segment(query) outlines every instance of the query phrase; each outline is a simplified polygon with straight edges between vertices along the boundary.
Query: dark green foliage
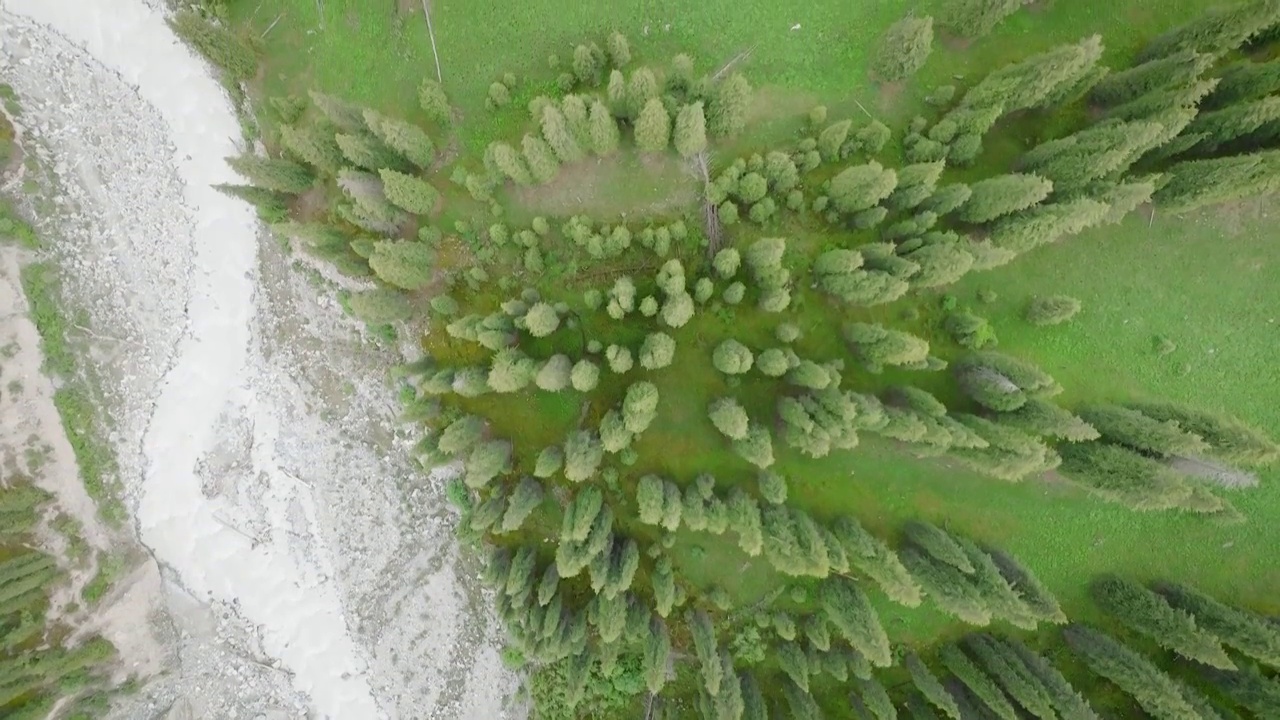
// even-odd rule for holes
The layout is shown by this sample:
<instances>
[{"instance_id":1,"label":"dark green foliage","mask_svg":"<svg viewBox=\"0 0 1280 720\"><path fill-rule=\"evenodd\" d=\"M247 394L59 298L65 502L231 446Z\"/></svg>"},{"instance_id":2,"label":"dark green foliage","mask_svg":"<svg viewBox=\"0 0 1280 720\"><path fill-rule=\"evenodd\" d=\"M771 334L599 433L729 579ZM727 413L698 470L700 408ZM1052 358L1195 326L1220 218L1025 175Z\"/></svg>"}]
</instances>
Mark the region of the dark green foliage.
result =
<instances>
[{"instance_id":1,"label":"dark green foliage","mask_svg":"<svg viewBox=\"0 0 1280 720\"><path fill-rule=\"evenodd\" d=\"M941 24L960 35L972 38L980 37L988 33L1007 17L1015 12L1025 4L1023 0L948 0L944 7Z\"/></svg>"},{"instance_id":2,"label":"dark green foliage","mask_svg":"<svg viewBox=\"0 0 1280 720\"><path fill-rule=\"evenodd\" d=\"M720 686L724 676L717 644L715 627L709 615L704 610L696 610L687 614L685 618L693 640L695 652L701 667L703 684L707 692L713 697L719 694ZM730 682L735 679L731 675Z\"/></svg>"},{"instance_id":3,"label":"dark green foliage","mask_svg":"<svg viewBox=\"0 0 1280 720\"><path fill-rule=\"evenodd\" d=\"M953 364L952 368L963 391L983 406L995 411L1008 412L1020 408L1029 397L1045 398L1057 394L1062 389L1052 378L1031 364L1010 356L988 351L968 354Z\"/></svg>"},{"instance_id":4,"label":"dark green foliage","mask_svg":"<svg viewBox=\"0 0 1280 720\"><path fill-rule=\"evenodd\" d=\"M1241 707L1250 711L1260 720L1274 718L1276 709L1280 707L1280 681L1268 678L1251 665L1246 665L1236 672L1219 671L1206 668L1201 671L1219 690L1222 694Z\"/></svg>"},{"instance_id":5,"label":"dark green foliage","mask_svg":"<svg viewBox=\"0 0 1280 720\"><path fill-rule=\"evenodd\" d=\"M1114 576L1104 576L1091 583L1090 592L1095 602L1131 630L1146 636L1158 644L1188 658L1219 669L1233 670L1237 667L1226 654L1219 640L1212 633L1198 627L1193 616L1172 606L1160 595L1137 583Z\"/></svg>"},{"instance_id":6,"label":"dark green foliage","mask_svg":"<svg viewBox=\"0 0 1280 720\"><path fill-rule=\"evenodd\" d=\"M962 108L973 109L998 108L996 115L1053 104L1064 91L1069 91L1092 73L1103 51L1100 37L1095 35L1077 43L1064 45L1000 68L989 74L967 92L961 101ZM975 129L974 134L980 136L986 129Z\"/></svg>"},{"instance_id":7,"label":"dark green foliage","mask_svg":"<svg viewBox=\"0 0 1280 720\"><path fill-rule=\"evenodd\" d=\"M744 76L735 73L718 83L712 91L706 113L707 131L711 136L720 138L735 136L745 127L747 110L751 97L751 88Z\"/></svg>"},{"instance_id":8,"label":"dark green foliage","mask_svg":"<svg viewBox=\"0 0 1280 720\"><path fill-rule=\"evenodd\" d=\"M1268 151L1249 154L1177 163L1166 168L1166 176L1153 198L1160 206L1174 212L1184 212L1203 206L1271 192L1280 187L1280 151Z\"/></svg>"},{"instance_id":9,"label":"dark green foliage","mask_svg":"<svg viewBox=\"0 0 1280 720\"><path fill-rule=\"evenodd\" d=\"M228 164L238 173L246 178L255 186L276 192L287 194L298 194L310 189L315 179L313 173L305 166L287 160L248 155L226 159Z\"/></svg>"},{"instance_id":10,"label":"dark green foliage","mask_svg":"<svg viewBox=\"0 0 1280 720\"><path fill-rule=\"evenodd\" d=\"M804 689L791 682L783 682L783 692L789 712L788 717L797 720L822 720L823 714L813 697Z\"/></svg>"},{"instance_id":11,"label":"dark green foliage","mask_svg":"<svg viewBox=\"0 0 1280 720\"><path fill-rule=\"evenodd\" d=\"M1245 60L1228 66L1221 72L1220 81L1201 105L1208 109L1218 109L1243 101L1257 99L1271 95L1280 89L1280 61L1274 60L1262 63Z\"/></svg>"},{"instance_id":12,"label":"dark green foliage","mask_svg":"<svg viewBox=\"0 0 1280 720\"><path fill-rule=\"evenodd\" d=\"M1163 672L1148 659L1105 634L1083 625L1070 625L1063 633L1068 645L1076 656L1096 674L1111 681L1134 698L1147 713L1159 720L1202 720L1200 716L1184 697L1181 684Z\"/></svg>"},{"instance_id":13,"label":"dark green foliage","mask_svg":"<svg viewBox=\"0 0 1280 720\"><path fill-rule=\"evenodd\" d=\"M1212 56L1189 50L1182 50L1120 71L1111 73L1092 88L1089 95L1092 101L1105 106L1113 106L1128 102L1152 92L1183 86L1196 80L1212 65Z\"/></svg>"},{"instance_id":14,"label":"dark green foliage","mask_svg":"<svg viewBox=\"0 0 1280 720\"><path fill-rule=\"evenodd\" d=\"M901 331L887 329L881 326L856 323L850 323L844 327L844 336L861 361L873 372L877 372L887 366L903 366L914 369L924 369L929 353L929 345L925 340Z\"/></svg>"},{"instance_id":15,"label":"dark green foliage","mask_svg":"<svg viewBox=\"0 0 1280 720\"><path fill-rule=\"evenodd\" d=\"M1057 716L1051 695L1038 678L1027 668L1013 651L989 636L979 634L966 637L964 643L965 647L975 660L1013 700L1039 720L1055 720Z\"/></svg>"},{"instance_id":16,"label":"dark green foliage","mask_svg":"<svg viewBox=\"0 0 1280 720\"><path fill-rule=\"evenodd\" d=\"M857 678L854 682L855 697L870 714L869 720L897 720L897 711L883 685L873 678Z\"/></svg>"},{"instance_id":17,"label":"dark green foliage","mask_svg":"<svg viewBox=\"0 0 1280 720\"><path fill-rule=\"evenodd\" d=\"M877 667L888 667L892 662L888 640L877 614L857 584L845 577L833 576L824 581L821 587L821 604L827 618L845 640L858 652Z\"/></svg>"},{"instance_id":18,"label":"dark green foliage","mask_svg":"<svg viewBox=\"0 0 1280 720\"><path fill-rule=\"evenodd\" d=\"M1200 454L1208 449L1208 445L1202 438L1181 428L1176 422L1159 420L1148 416L1138 410L1116 405L1092 405L1080 409L1079 415L1097 430L1105 441L1125 446L1135 450L1160 456L1188 456Z\"/></svg>"},{"instance_id":19,"label":"dark green foliage","mask_svg":"<svg viewBox=\"0 0 1280 720\"><path fill-rule=\"evenodd\" d=\"M903 661L905 667L909 673L913 684L924 698L931 704L953 720L962 720L961 711L955 700L947 691L934 674L915 652L909 651L905 654Z\"/></svg>"},{"instance_id":20,"label":"dark green foliage","mask_svg":"<svg viewBox=\"0 0 1280 720\"><path fill-rule=\"evenodd\" d=\"M909 546L900 553L902 561L923 590L940 609L969 624L983 626L989 624L992 618L990 604L975 587L970 577L953 566L935 559Z\"/></svg>"},{"instance_id":21,"label":"dark green foliage","mask_svg":"<svg viewBox=\"0 0 1280 720\"><path fill-rule=\"evenodd\" d=\"M911 521L904 526L904 533L907 540L921 550L938 561L950 565L967 574L974 573L974 568L964 550L950 534L934 525L923 521Z\"/></svg>"},{"instance_id":22,"label":"dark green foliage","mask_svg":"<svg viewBox=\"0 0 1280 720\"><path fill-rule=\"evenodd\" d=\"M559 173L559 162L549 144L541 138L527 133L522 140L522 154L533 180L540 184L548 183Z\"/></svg>"},{"instance_id":23,"label":"dark green foliage","mask_svg":"<svg viewBox=\"0 0 1280 720\"><path fill-rule=\"evenodd\" d=\"M966 222L973 223L984 223L1004 215L1026 209L1044 200L1053 189L1053 182L1034 174L1019 174L1015 173L979 181L970 186L971 193L967 202L960 209L958 217Z\"/></svg>"},{"instance_id":24,"label":"dark green foliage","mask_svg":"<svg viewBox=\"0 0 1280 720\"><path fill-rule=\"evenodd\" d=\"M872 70L880 79L891 82L904 80L915 74L926 62L932 49L933 33L933 18L928 16L920 17L908 16L892 24L883 34L872 65Z\"/></svg>"},{"instance_id":25,"label":"dark green foliage","mask_svg":"<svg viewBox=\"0 0 1280 720\"><path fill-rule=\"evenodd\" d=\"M1012 662L1018 661L1026 672L1038 682L1051 699L1055 709L1064 720L1097 720L1098 716L1086 700L1047 659L1013 638L991 638L992 642L1004 650L1004 656Z\"/></svg>"},{"instance_id":26,"label":"dark green foliage","mask_svg":"<svg viewBox=\"0 0 1280 720\"><path fill-rule=\"evenodd\" d=\"M333 127L314 124L301 126L291 125L283 125L280 129L280 142L288 152L326 174L335 175L348 163L336 141Z\"/></svg>"},{"instance_id":27,"label":"dark green foliage","mask_svg":"<svg viewBox=\"0 0 1280 720\"><path fill-rule=\"evenodd\" d=\"M1264 617L1243 609L1226 605L1185 585L1160 584L1157 589L1175 608L1190 614L1203 632L1212 633L1223 643L1256 660L1280 670L1280 626Z\"/></svg>"},{"instance_id":28,"label":"dark green foliage","mask_svg":"<svg viewBox=\"0 0 1280 720\"><path fill-rule=\"evenodd\" d=\"M1280 4L1272 0L1256 0L1246 3L1237 3L1209 9L1197 18L1150 41L1138 56L1140 61L1167 56L1188 50L1214 55L1220 55L1236 48L1255 35L1280 22Z\"/></svg>"},{"instance_id":29,"label":"dark green foliage","mask_svg":"<svg viewBox=\"0 0 1280 720\"><path fill-rule=\"evenodd\" d=\"M1257 100L1239 102L1216 111L1202 112L1185 128L1184 137L1196 139L1185 151L1194 155L1211 155L1222 146L1246 137L1265 126L1270 126L1280 119L1280 97L1265 97Z\"/></svg>"},{"instance_id":30,"label":"dark green foliage","mask_svg":"<svg viewBox=\"0 0 1280 720\"><path fill-rule=\"evenodd\" d=\"M943 666L960 680L990 711L1003 720L1018 720L1018 714L1000 687L954 644L949 644L942 647L939 654Z\"/></svg>"},{"instance_id":31,"label":"dark green foliage","mask_svg":"<svg viewBox=\"0 0 1280 720\"><path fill-rule=\"evenodd\" d=\"M257 73L257 59L252 46L223 26L213 24L200 13L192 10L184 10L174 14L168 22L176 35L196 49L206 59L228 75L230 79L238 83L250 80Z\"/></svg>"},{"instance_id":32,"label":"dark green foliage","mask_svg":"<svg viewBox=\"0 0 1280 720\"><path fill-rule=\"evenodd\" d=\"M863 165L858 165L847 168L830 180L828 192L833 208L839 212L851 214L870 208L891 195L897 185L897 176L894 170L885 168L879 163L873 160Z\"/></svg>"},{"instance_id":33,"label":"dark green foliage","mask_svg":"<svg viewBox=\"0 0 1280 720\"><path fill-rule=\"evenodd\" d=\"M382 115L371 110L364 110L365 122L370 131L388 147L394 150L422 170L429 170L435 158L435 147L429 136L416 125Z\"/></svg>"},{"instance_id":34,"label":"dark green foliage","mask_svg":"<svg viewBox=\"0 0 1280 720\"><path fill-rule=\"evenodd\" d=\"M1181 475L1161 463L1123 447L1096 442L1072 444L1061 449L1062 460L1061 473L1105 498L1139 510L1159 510L1182 508L1199 512L1212 512L1221 508L1221 503L1204 509L1192 504L1193 498L1192 489Z\"/></svg>"},{"instance_id":35,"label":"dark green foliage","mask_svg":"<svg viewBox=\"0 0 1280 720\"><path fill-rule=\"evenodd\" d=\"M1008 425L1037 435L1074 442L1079 442L1098 439L1099 433L1095 428L1083 419L1051 402L1035 398L1031 398L1015 411L1003 414L1001 420Z\"/></svg>"},{"instance_id":36,"label":"dark green foliage","mask_svg":"<svg viewBox=\"0 0 1280 720\"><path fill-rule=\"evenodd\" d=\"M683 106L677 115L673 132L673 142L676 150L683 157L687 158L692 157L704 151L707 147L706 122L701 102Z\"/></svg>"},{"instance_id":37,"label":"dark green foliage","mask_svg":"<svg viewBox=\"0 0 1280 720\"><path fill-rule=\"evenodd\" d=\"M920 587L899 560L897 554L883 542L869 533L853 518L842 516L833 523L833 532L844 548L851 567L872 579L891 600L909 607L917 607L921 601Z\"/></svg>"}]
</instances>

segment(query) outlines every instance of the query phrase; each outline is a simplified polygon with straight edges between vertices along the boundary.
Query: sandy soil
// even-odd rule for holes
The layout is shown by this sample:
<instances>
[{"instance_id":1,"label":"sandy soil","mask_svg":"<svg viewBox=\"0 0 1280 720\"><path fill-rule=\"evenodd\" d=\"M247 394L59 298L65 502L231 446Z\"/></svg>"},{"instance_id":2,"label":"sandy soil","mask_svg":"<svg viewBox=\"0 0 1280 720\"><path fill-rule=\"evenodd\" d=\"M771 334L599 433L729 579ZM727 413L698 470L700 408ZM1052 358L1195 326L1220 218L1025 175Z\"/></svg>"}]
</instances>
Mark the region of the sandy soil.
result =
<instances>
[{"instance_id":1,"label":"sandy soil","mask_svg":"<svg viewBox=\"0 0 1280 720\"><path fill-rule=\"evenodd\" d=\"M119 717L173 717L494 718L522 713L509 699L519 683L498 661L498 631L468 558L459 557L437 478L425 477L405 460L410 440L395 423L394 389L382 382L395 354L375 346L339 311L322 279L292 267L276 242L263 238L248 208L209 189L211 183L235 181L221 158L235 152L239 129L222 92L205 67L171 37L158 12L142 0L4 0L1 76L23 99L25 130L37 139L59 205L39 223L66 274L70 305L87 313L86 358L93 361L113 424L128 505L140 539L163 571L163 585L143 568L123 583L110 606L164 610L153 624L155 636L168 642L158 660L165 670L116 712Z\"/></svg>"}]
</instances>

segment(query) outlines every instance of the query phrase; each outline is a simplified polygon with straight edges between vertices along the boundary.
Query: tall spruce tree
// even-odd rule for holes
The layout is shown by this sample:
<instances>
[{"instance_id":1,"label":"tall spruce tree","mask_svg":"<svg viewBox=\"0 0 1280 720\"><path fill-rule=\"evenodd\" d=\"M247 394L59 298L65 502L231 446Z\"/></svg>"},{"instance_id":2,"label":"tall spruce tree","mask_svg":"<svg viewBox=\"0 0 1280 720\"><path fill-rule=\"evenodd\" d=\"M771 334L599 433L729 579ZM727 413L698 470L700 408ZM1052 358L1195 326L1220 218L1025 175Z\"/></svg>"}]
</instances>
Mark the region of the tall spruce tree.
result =
<instances>
[{"instance_id":1,"label":"tall spruce tree","mask_svg":"<svg viewBox=\"0 0 1280 720\"><path fill-rule=\"evenodd\" d=\"M1104 633L1082 625L1071 625L1062 632L1071 651L1093 672L1112 682L1134 698L1143 710L1159 720L1203 720L1201 716L1184 697L1182 685L1157 667L1147 658Z\"/></svg>"},{"instance_id":2,"label":"tall spruce tree","mask_svg":"<svg viewBox=\"0 0 1280 720\"><path fill-rule=\"evenodd\" d=\"M928 702L953 720L962 720L961 710L955 700L932 671L914 651L907 651L903 659L903 663L909 674L913 684L919 692Z\"/></svg>"},{"instance_id":3,"label":"tall spruce tree","mask_svg":"<svg viewBox=\"0 0 1280 720\"><path fill-rule=\"evenodd\" d=\"M939 653L939 657L944 667L963 683L973 695L990 711L1003 720L1018 720L1018 713L995 681L981 669L955 644L943 645Z\"/></svg>"},{"instance_id":4,"label":"tall spruce tree","mask_svg":"<svg viewBox=\"0 0 1280 720\"><path fill-rule=\"evenodd\" d=\"M1233 4L1209 9L1190 22L1155 38L1149 42L1139 55L1139 62L1166 56L1182 51L1191 50L1212 55L1221 55L1238 47L1250 38L1267 29L1280 23L1280 3L1275 0L1254 0L1250 2Z\"/></svg>"},{"instance_id":5,"label":"tall spruce tree","mask_svg":"<svg viewBox=\"0 0 1280 720\"><path fill-rule=\"evenodd\" d=\"M1234 670L1236 666L1224 651L1218 638L1211 633L1197 626L1193 616L1172 606L1160 595L1137 583L1114 576L1104 576L1091 583L1090 592L1094 600L1105 610L1131 630L1146 636L1158 644L1187 658L1221 669Z\"/></svg>"},{"instance_id":6,"label":"tall spruce tree","mask_svg":"<svg viewBox=\"0 0 1280 720\"><path fill-rule=\"evenodd\" d=\"M1173 606L1191 615L1201 630L1213 634L1225 644L1258 661L1280 670L1280 626L1264 617L1246 610L1226 605L1186 585L1160 584L1156 588Z\"/></svg>"}]
</instances>

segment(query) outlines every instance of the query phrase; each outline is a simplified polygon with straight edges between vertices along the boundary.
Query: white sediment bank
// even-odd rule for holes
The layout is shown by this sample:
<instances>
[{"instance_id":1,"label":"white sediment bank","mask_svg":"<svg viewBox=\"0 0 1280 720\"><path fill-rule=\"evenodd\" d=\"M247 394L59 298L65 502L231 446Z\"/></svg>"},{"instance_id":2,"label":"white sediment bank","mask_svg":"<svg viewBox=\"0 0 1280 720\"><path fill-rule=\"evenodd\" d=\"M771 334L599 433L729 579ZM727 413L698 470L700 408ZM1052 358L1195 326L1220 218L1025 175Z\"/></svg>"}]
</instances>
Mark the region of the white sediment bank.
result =
<instances>
[{"instance_id":1,"label":"white sediment bank","mask_svg":"<svg viewBox=\"0 0 1280 720\"><path fill-rule=\"evenodd\" d=\"M203 63L173 37L160 12L139 0L4 0L4 9L50 27L80 46L134 87L162 115L174 148L173 164L185 187L185 210L191 212L192 238L171 238L175 245L189 241L194 258L186 287L172 287L174 299L186 302L187 326L156 395L142 447L145 465L136 517L142 541L180 577L182 585L197 598L235 603L242 615L260 628L262 649L293 675L295 686L310 697L315 710L326 717L359 719L382 717L366 676L367 663L351 637L337 587L299 565L283 532L253 541L218 518L219 503L203 494L196 467L215 447L220 419L229 405L238 404L245 391L258 270L256 221L248 206L215 192L210 185L238 181L223 160L236 152L240 128L224 94Z\"/></svg>"}]
</instances>

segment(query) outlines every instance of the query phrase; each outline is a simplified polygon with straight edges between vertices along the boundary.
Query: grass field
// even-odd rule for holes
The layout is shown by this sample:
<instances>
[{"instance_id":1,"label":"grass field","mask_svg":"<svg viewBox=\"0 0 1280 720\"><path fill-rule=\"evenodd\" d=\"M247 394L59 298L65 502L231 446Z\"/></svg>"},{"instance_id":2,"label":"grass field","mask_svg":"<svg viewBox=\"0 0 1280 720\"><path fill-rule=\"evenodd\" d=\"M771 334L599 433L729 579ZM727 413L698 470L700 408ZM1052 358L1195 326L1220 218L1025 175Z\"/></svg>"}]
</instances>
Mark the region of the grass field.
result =
<instances>
[{"instance_id":1,"label":"grass field","mask_svg":"<svg viewBox=\"0 0 1280 720\"><path fill-rule=\"evenodd\" d=\"M740 67L759 89L757 115L767 126L734 146L763 151L815 102L829 105L833 117L875 115L898 131L934 85L966 82L1005 62L1098 32L1104 36L1109 60L1124 61L1145 39L1213 5L1209 0L1132 0L1036 3L975 44L942 41L924 71L906 88L877 89L864 71L881 31L909 10L929 11L932 2L816 0L807 3L635 1L597 5L548 0L509 3L436 0L430 4L445 87L462 116L457 125L465 162L473 165L489 140L517 138L527 124L524 102L548 88L556 73L546 59L555 53L564 69L576 44L618 28L629 36L639 63L661 63L677 52L692 52L703 71L750 50ZM1280 339L1274 275L1280 264L1280 232L1261 200L1178 218L1141 211L1117 226L1104 227L1035 251L996 271L972 274L945 291L994 323L1000 350L1038 363L1067 389L1060 399L1067 408L1086 401L1163 398L1206 409L1228 411L1273 436L1280 435L1280 374L1268 371ZM983 478L944 460L916 460L868 437L857 450L814 462L776 445L780 471L792 480L790 500L822 520L847 512L884 536L908 518L925 518L1016 554L1055 592L1073 619L1096 617L1085 597L1086 581L1111 570L1135 578L1176 578L1224 599L1280 614L1280 565L1273 561L1280 539L1280 472L1264 472L1261 486L1229 495L1246 520L1233 523L1174 513L1142 514L1100 501L1053 477L1014 485ZM232 19L265 36L265 68L257 92L270 96L321 89L385 111L416 118L416 85L436 70L419 1L325 0L321 18L311 0L244 0L232 6ZM677 333L677 364L659 374L664 400L657 423L637 443L643 461L629 473L660 472L686 480L701 471L714 472L723 484L750 480L742 462L727 452L703 452L726 445L705 417L707 402L726 392L724 377L710 368L710 350L727 329L753 348L770 347L777 319L755 313L740 321L703 313ZM587 211L603 217L655 211L678 215L690 190L677 167L652 168L625 161L508 198L508 218ZM729 539L683 533L672 552L678 566L704 589L720 585L746 603L764 595L784 580L760 561L750 565ZM524 394L497 422L529 441L522 463L577 423L577 405L536 392ZM933 610L908 611L885 604L881 612L894 639L926 643L964 628ZM837 313L805 290L801 321L805 357L830 358L842 353L840 339L819 329L838 323ZM1035 295L1064 294L1082 299L1084 308L1071 324L1037 329L1021 318L1027 302ZM495 113L483 109L486 87L508 70L522 78L512 106ZM899 317L908 306L921 309L923 333L939 298L934 294L860 312L877 319ZM639 330L588 323L591 337L638 346ZM756 415L770 411L771 395L747 382L734 391ZM1059 130L1051 125L1009 130L1010 152ZM898 377L868 375L850 364L845 385L874 390ZM960 349L934 332L935 353L949 357ZM1177 349L1163 356L1154 350L1157 336L1171 339ZM803 226L766 231L803 238ZM487 397L473 402L476 410L494 411ZM559 288L554 299L571 298L581 291ZM979 290L994 292L994 302L978 302Z\"/></svg>"}]
</instances>

